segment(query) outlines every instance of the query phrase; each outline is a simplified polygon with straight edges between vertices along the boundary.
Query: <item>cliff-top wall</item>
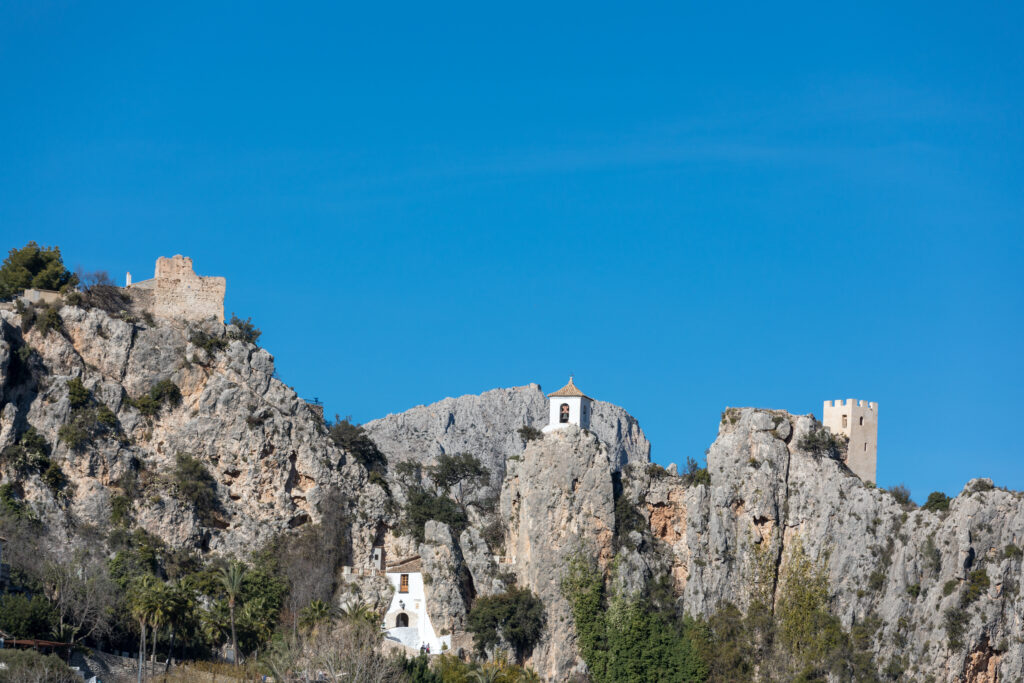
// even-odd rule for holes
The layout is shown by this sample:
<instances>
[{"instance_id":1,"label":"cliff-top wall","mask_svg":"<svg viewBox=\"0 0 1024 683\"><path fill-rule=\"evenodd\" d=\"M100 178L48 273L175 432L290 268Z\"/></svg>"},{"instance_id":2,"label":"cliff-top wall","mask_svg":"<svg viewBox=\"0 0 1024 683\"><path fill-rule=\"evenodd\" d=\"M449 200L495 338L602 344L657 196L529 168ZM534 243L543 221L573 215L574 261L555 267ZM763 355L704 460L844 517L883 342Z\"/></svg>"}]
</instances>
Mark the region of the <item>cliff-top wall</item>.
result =
<instances>
[{"instance_id":1,"label":"cliff-top wall","mask_svg":"<svg viewBox=\"0 0 1024 683\"><path fill-rule=\"evenodd\" d=\"M130 284L125 291L130 295L137 310L147 312L158 318L192 321L215 320L221 323L224 319L224 300L226 289L225 277L199 276L194 272L191 258L179 255L170 258L162 257L157 259L154 278Z\"/></svg>"}]
</instances>

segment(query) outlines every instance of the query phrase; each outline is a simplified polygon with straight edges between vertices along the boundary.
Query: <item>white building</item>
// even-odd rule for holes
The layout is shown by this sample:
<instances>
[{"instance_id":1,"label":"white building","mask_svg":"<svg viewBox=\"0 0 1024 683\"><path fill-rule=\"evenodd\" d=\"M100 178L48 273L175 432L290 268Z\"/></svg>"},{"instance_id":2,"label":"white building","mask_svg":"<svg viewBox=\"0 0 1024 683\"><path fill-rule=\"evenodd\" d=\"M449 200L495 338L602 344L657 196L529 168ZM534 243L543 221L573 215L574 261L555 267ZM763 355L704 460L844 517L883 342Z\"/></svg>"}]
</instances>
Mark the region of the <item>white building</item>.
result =
<instances>
[{"instance_id":1,"label":"white building","mask_svg":"<svg viewBox=\"0 0 1024 683\"><path fill-rule=\"evenodd\" d=\"M426 607L426 597L420 558L414 557L388 567L385 573L394 590L393 598L384 617L385 637L415 650L427 644L431 654L439 654L451 649L451 635L437 636Z\"/></svg>"},{"instance_id":2,"label":"white building","mask_svg":"<svg viewBox=\"0 0 1024 683\"><path fill-rule=\"evenodd\" d=\"M585 429L589 429L592 410L592 399L588 397L574 385L573 378L571 375L568 384L556 391L549 394L549 424L541 430L545 433L554 430L564 428L571 424Z\"/></svg>"}]
</instances>

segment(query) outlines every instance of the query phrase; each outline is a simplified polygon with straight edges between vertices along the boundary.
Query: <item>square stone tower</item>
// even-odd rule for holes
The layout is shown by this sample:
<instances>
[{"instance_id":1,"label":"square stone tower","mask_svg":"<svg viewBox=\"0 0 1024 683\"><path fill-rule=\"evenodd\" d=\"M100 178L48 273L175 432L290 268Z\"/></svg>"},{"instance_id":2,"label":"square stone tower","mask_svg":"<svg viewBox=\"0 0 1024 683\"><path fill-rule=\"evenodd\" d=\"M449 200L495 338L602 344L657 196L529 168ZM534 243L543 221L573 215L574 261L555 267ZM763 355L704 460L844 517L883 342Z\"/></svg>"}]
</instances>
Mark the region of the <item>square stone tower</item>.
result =
<instances>
[{"instance_id":1,"label":"square stone tower","mask_svg":"<svg viewBox=\"0 0 1024 683\"><path fill-rule=\"evenodd\" d=\"M824 401L822 424L834 434L843 434L849 438L849 445L845 464L863 480L874 483L876 479L877 447L878 403L861 400L848 399L844 400Z\"/></svg>"}]
</instances>

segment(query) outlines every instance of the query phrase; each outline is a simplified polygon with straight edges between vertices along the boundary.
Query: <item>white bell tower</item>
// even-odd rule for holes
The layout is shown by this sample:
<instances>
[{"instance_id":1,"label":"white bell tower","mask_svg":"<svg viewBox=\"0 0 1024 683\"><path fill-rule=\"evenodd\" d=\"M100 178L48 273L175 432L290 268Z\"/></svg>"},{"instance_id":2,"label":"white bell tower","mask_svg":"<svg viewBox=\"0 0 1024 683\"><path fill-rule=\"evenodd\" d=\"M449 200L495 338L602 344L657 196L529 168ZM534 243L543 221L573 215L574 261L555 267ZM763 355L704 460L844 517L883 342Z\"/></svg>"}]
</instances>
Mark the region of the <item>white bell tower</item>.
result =
<instances>
[{"instance_id":1,"label":"white bell tower","mask_svg":"<svg viewBox=\"0 0 1024 683\"><path fill-rule=\"evenodd\" d=\"M549 401L549 424L541 430L545 433L573 425L589 430L592 411L592 399L587 396L574 385L573 379L571 375L568 384L556 391L548 395Z\"/></svg>"}]
</instances>

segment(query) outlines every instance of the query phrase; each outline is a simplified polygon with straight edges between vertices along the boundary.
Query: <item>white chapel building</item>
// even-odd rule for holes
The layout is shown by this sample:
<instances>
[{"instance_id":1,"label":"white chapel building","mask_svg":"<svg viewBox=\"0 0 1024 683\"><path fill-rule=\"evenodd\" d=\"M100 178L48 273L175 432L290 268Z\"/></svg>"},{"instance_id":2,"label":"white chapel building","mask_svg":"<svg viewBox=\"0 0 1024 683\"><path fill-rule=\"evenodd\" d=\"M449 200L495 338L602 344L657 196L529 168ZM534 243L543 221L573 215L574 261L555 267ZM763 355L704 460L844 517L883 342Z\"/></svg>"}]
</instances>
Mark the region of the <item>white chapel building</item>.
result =
<instances>
[{"instance_id":1,"label":"white chapel building","mask_svg":"<svg viewBox=\"0 0 1024 683\"><path fill-rule=\"evenodd\" d=\"M384 635L388 640L395 641L416 651L423 646L429 646L431 656L451 650L451 635L438 636L432 624L426 605L426 595L420 557L413 557L386 568L385 574L394 591L390 605L384 616Z\"/></svg>"},{"instance_id":2,"label":"white chapel building","mask_svg":"<svg viewBox=\"0 0 1024 683\"><path fill-rule=\"evenodd\" d=\"M573 425L589 430L592 411L592 399L585 394L575 386L572 375L564 387L548 395L549 401L549 424L541 430L545 433Z\"/></svg>"}]
</instances>

